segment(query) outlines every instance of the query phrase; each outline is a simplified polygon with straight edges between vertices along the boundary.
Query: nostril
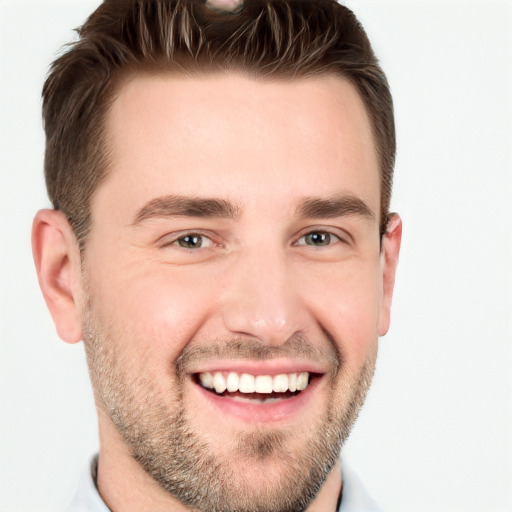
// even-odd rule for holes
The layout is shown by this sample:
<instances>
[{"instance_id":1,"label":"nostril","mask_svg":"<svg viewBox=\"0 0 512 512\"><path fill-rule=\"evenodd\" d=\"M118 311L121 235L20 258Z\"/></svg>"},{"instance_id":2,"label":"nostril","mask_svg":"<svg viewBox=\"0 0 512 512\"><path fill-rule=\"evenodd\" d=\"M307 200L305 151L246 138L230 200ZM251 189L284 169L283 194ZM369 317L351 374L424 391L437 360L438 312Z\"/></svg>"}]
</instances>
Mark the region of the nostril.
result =
<instances>
[{"instance_id":1,"label":"nostril","mask_svg":"<svg viewBox=\"0 0 512 512\"><path fill-rule=\"evenodd\" d=\"M224 311L223 316L224 324L228 331L236 335L253 338L265 344L272 345L280 345L286 342L301 330L297 315L290 313L288 319L281 315L277 315L265 310L259 309L255 307L250 310L245 310L241 305L236 305Z\"/></svg>"}]
</instances>

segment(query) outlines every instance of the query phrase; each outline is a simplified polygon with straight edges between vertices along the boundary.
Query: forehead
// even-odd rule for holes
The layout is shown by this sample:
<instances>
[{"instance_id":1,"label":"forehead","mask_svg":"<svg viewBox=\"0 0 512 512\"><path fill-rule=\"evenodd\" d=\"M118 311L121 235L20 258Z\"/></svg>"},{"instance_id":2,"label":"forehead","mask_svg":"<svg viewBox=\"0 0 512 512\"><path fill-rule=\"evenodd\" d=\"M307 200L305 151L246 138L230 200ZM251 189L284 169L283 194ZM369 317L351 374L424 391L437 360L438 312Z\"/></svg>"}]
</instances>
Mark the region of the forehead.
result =
<instances>
[{"instance_id":1,"label":"forehead","mask_svg":"<svg viewBox=\"0 0 512 512\"><path fill-rule=\"evenodd\" d=\"M194 76L163 74L146 74L132 77L122 85L109 113L106 128L110 159L109 175L97 192L97 196L110 195L115 191L132 202L134 208L151 198L169 193L200 196L233 198L242 203L267 199L272 195L277 203L286 197L293 201L294 197L354 192L377 210L379 201L378 161L369 120L363 103L355 88L348 81L330 75L290 80L279 79L274 81L251 78L232 73L214 75Z\"/></svg>"}]
</instances>

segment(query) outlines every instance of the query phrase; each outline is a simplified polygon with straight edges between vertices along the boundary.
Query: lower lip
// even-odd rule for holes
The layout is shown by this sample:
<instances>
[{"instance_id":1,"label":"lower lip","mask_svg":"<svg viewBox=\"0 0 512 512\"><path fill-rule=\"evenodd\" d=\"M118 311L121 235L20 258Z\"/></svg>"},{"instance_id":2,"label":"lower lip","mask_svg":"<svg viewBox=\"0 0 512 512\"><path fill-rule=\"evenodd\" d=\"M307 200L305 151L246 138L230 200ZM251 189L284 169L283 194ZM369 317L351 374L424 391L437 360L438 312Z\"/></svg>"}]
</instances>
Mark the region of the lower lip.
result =
<instances>
[{"instance_id":1,"label":"lower lip","mask_svg":"<svg viewBox=\"0 0 512 512\"><path fill-rule=\"evenodd\" d=\"M306 389L302 391L297 395L290 398L282 399L272 402L253 403L238 401L228 396L222 396L207 390L193 381L193 386L199 393L202 399L206 400L208 404L222 413L228 415L233 416L245 422L252 424L259 423L288 422L293 421L295 416L303 412L312 398L320 383L324 377L315 377Z\"/></svg>"}]
</instances>

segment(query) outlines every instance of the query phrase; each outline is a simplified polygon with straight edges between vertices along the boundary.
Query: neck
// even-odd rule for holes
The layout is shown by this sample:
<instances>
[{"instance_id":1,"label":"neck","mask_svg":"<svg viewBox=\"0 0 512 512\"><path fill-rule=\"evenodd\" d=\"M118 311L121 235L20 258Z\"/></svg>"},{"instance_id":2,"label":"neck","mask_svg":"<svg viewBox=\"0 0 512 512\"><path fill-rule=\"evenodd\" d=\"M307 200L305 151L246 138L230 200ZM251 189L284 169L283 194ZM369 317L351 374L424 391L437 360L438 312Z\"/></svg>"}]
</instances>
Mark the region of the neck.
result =
<instances>
[{"instance_id":1,"label":"neck","mask_svg":"<svg viewBox=\"0 0 512 512\"><path fill-rule=\"evenodd\" d=\"M337 512L337 508L338 500L342 490L342 475L340 463L338 462L333 468L330 473L317 496L308 508L306 512L323 512L330 511Z\"/></svg>"},{"instance_id":2,"label":"neck","mask_svg":"<svg viewBox=\"0 0 512 512\"><path fill-rule=\"evenodd\" d=\"M111 512L168 512L190 512L190 509L167 492L148 474L132 456L124 441L111 422L102 411L98 411L99 424L100 450L98 463L97 482L98 491Z\"/></svg>"}]
</instances>

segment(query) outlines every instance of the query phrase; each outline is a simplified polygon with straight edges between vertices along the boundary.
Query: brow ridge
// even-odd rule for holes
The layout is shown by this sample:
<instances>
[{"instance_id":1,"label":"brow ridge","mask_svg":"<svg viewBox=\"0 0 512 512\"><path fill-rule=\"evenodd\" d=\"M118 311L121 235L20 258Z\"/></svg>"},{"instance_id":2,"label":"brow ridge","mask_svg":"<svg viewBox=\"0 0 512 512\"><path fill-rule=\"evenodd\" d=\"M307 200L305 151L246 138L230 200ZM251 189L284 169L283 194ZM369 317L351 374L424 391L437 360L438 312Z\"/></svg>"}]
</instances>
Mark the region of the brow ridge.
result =
<instances>
[{"instance_id":1,"label":"brow ridge","mask_svg":"<svg viewBox=\"0 0 512 512\"><path fill-rule=\"evenodd\" d=\"M227 200L215 198L208 198L192 197L177 195L167 195L150 200L137 213L133 222L133 226L152 218L180 216L199 217L207 217L236 218L239 213L239 208Z\"/></svg>"},{"instance_id":2,"label":"brow ridge","mask_svg":"<svg viewBox=\"0 0 512 512\"><path fill-rule=\"evenodd\" d=\"M167 195L152 199L139 210L132 224L137 225L151 218L180 216L199 217L214 217L235 219L239 216L240 208L227 200L216 198L205 198L176 195ZM371 219L375 218L374 213L364 201L352 195L344 195L327 198L310 197L303 200L297 209L297 214L302 218L331 218L354 215Z\"/></svg>"},{"instance_id":3,"label":"brow ridge","mask_svg":"<svg viewBox=\"0 0 512 512\"><path fill-rule=\"evenodd\" d=\"M298 206L298 213L301 218L333 218L345 216L359 216L374 220L375 215L371 208L362 200L355 196L347 195L328 198L307 198Z\"/></svg>"}]
</instances>

